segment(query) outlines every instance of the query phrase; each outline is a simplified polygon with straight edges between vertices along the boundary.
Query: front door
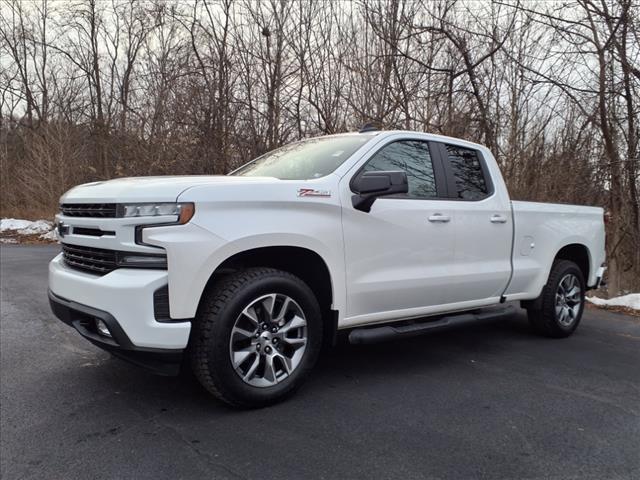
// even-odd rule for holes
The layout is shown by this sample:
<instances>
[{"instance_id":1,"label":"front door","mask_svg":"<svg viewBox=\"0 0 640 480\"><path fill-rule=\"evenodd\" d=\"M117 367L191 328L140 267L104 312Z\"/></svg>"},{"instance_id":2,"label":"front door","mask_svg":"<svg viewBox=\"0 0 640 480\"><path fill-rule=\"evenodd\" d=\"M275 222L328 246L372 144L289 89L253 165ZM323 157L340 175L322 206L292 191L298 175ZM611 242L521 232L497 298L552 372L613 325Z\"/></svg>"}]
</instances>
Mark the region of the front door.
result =
<instances>
[{"instance_id":1,"label":"front door","mask_svg":"<svg viewBox=\"0 0 640 480\"><path fill-rule=\"evenodd\" d=\"M345 326L408 317L423 313L425 306L435 307L453 302L457 298L454 269L457 218L454 210L448 207L452 202L446 201L446 188L443 167L440 158L428 141L403 139L389 142L373 153L360 170L353 175L347 175L342 181L342 188L346 190L351 179L365 171L404 170L408 175L409 192L402 195L378 198L368 213L354 209L349 202L351 192L347 191L343 196L343 224L348 298Z\"/></svg>"}]
</instances>

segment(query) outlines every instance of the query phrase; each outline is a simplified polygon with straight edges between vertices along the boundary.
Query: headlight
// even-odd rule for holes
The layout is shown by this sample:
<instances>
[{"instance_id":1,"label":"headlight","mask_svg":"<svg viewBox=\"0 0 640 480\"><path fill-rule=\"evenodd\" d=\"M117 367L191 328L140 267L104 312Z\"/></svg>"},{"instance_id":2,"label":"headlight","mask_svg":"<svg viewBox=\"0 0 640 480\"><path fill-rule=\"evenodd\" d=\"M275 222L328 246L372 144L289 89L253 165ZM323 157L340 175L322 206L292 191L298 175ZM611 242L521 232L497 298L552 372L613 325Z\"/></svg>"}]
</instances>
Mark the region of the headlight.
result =
<instances>
[{"instance_id":1,"label":"headlight","mask_svg":"<svg viewBox=\"0 0 640 480\"><path fill-rule=\"evenodd\" d=\"M140 203L138 204L127 204L121 205L121 216L126 218L135 217L164 216L177 216L177 224L185 224L192 218L195 211L194 203Z\"/></svg>"}]
</instances>

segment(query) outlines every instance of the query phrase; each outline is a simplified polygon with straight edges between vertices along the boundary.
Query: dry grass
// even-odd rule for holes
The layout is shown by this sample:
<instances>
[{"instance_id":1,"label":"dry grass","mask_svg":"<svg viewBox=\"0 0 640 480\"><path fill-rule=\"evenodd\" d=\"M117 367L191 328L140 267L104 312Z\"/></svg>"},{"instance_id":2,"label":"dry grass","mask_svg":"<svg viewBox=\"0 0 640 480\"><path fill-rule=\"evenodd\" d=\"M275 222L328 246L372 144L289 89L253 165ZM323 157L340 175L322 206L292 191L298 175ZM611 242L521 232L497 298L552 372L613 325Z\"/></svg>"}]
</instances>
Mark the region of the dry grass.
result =
<instances>
[{"instance_id":1,"label":"dry grass","mask_svg":"<svg viewBox=\"0 0 640 480\"><path fill-rule=\"evenodd\" d=\"M586 304L587 308L596 309L602 309L614 312L636 317L640 317L640 310L638 310L626 307L619 306L597 305L587 302Z\"/></svg>"},{"instance_id":2,"label":"dry grass","mask_svg":"<svg viewBox=\"0 0 640 480\"><path fill-rule=\"evenodd\" d=\"M48 239L40 238L41 234L40 233L28 235L22 235L17 233L17 231L5 231L0 233L0 245L5 244L50 244L57 243L57 241Z\"/></svg>"},{"instance_id":3,"label":"dry grass","mask_svg":"<svg viewBox=\"0 0 640 480\"><path fill-rule=\"evenodd\" d=\"M38 208L15 208L2 206L0 209L0 218L9 218L22 219L34 221L43 219L44 220L53 221L56 211L47 210Z\"/></svg>"}]
</instances>

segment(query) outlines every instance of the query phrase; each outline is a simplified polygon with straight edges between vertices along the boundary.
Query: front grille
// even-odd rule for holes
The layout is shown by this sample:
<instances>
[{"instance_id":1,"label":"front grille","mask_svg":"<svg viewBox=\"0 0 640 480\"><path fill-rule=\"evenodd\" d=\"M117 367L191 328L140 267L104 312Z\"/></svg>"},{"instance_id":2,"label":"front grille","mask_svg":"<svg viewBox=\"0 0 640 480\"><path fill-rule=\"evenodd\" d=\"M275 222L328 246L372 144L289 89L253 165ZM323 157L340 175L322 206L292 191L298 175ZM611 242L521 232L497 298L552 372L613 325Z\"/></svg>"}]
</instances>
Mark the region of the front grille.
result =
<instances>
[{"instance_id":1,"label":"front grille","mask_svg":"<svg viewBox=\"0 0 640 480\"><path fill-rule=\"evenodd\" d=\"M87 217L110 218L115 218L117 215L117 204L113 203L82 204L71 204L68 203L59 205L61 212L64 216L75 217Z\"/></svg>"},{"instance_id":2,"label":"front grille","mask_svg":"<svg viewBox=\"0 0 640 480\"><path fill-rule=\"evenodd\" d=\"M102 275L106 274L118 268L117 259L117 251L111 250L88 247L65 244L62 244L63 258L65 262L69 267Z\"/></svg>"}]
</instances>

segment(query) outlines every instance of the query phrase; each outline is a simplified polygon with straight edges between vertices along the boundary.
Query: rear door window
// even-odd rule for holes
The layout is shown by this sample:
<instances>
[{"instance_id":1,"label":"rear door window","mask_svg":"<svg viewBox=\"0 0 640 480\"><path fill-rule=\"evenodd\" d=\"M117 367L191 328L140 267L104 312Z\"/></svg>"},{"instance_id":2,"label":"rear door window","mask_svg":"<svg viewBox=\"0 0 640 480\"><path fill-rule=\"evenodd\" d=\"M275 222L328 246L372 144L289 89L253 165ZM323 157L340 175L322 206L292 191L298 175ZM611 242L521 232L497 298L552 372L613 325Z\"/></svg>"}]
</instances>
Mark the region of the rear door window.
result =
<instances>
[{"instance_id":1,"label":"rear door window","mask_svg":"<svg viewBox=\"0 0 640 480\"><path fill-rule=\"evenodd\" d=\"M456 187L457 198L465 200L479 200L486 197L489 192L488 182L486 180L480 156L476 150L466 148L454 145L445 144L446 153Z\"/></svg>"}]
</instances>

